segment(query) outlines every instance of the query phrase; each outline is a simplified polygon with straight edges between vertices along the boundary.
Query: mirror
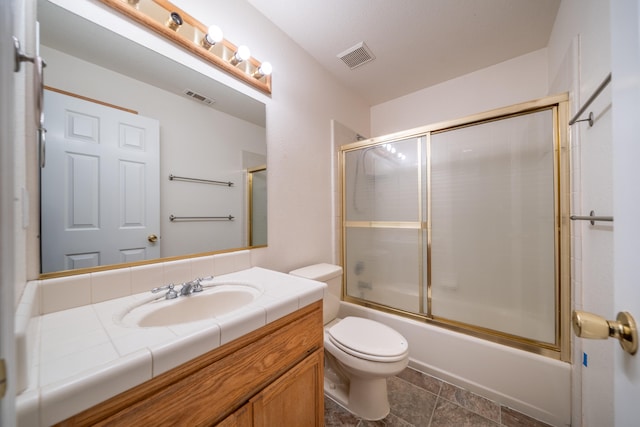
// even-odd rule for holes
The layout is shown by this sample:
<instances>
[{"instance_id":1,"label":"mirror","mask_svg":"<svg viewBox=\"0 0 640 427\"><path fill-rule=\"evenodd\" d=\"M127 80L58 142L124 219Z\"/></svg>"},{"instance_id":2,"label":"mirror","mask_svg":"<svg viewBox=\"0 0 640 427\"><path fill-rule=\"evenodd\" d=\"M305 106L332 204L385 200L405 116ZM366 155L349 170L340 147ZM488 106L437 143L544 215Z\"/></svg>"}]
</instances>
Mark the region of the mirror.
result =
<instances>
[{"instance_id":1,"label":"mirror","mask_svg":"<svg viewBox=\"0 0 640 427\"><path fill-rule=\"evenodd\" d=\"M250 246L259 246L267 244L267 175L266 166L248 170L248 189L249 211L249 242Z\"/></svg>"},{"instance_id":2,"label":"mirror","mask_svg":"<svg viewBox=\"0 0 640 427\"><path fill-rule=\"evenodd\" d=\"M184 256L251 246L251 234L256 225L251 223L251 199L257 198L266 206L266 176L252 189L263 193L249 196L250 178L254 171L267 164L265 105L198 72L87 20L45 0L38 0L38 20L40 24L41 54L46 62L45 85L53 89L46 92L49 98L61 91L84 97L81 101L110 110L133 110L138 115L157 120L159 138L158 209L144 211L144 223L150 215L159 217L159 230L146 229L143 241L120 248L109 258L90 248L52 256L57 261L41 268L43 274L82 268L161 258ZM60 171L56 170L56 136L53 130L58 126L65 137L69 135L69 127L88 129L77 116L95 117L88 107L75 106L76 118L62 117L59 123L52 123L56 113L45 117L45 127L53 129L47 133L47 165L42 171L43 181L41 198L42 260L49 256L50 247L60 246L59 242L76 242L81 228L90 233L102 227L105 219L119 214L117 209L109 213L99 209L110 203L97 199L90 204L82 197L69 196L73 182L72 175L83 168L64 157ZM77 212L78 206L94 214L95 221L86 221L78 227L62 214L58 226L65 231L64 237L48 237L45 225L53 209ZM266 208L252 218L259 219L260 240L256 245L266 245ZM109 193L97 185L94 190L83 178L81 184L87 188L77 194L96 194ZM63 178L51 197L47 198L50 175ZM100 162L100 167L85 166L92 176L106 175L106 168ZM113 181L122 181L123 171L110 171ZM90 241L105 241L102 237L83 237ZM216 185L208 181L221 181L232 185ZM59 108L54 101L44 107ZM159 247L159 255L148 255Z\"/></svg>"}]
</instances>

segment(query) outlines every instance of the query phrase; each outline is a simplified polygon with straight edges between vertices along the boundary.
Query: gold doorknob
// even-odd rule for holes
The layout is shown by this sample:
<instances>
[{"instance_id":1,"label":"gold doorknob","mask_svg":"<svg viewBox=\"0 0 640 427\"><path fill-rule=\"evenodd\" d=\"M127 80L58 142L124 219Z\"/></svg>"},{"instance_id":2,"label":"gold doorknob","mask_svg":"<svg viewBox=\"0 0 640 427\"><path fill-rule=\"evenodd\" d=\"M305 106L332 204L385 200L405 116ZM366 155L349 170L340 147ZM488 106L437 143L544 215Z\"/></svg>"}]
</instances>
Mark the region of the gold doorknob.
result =
<instances>
[{"instance_id":1,"label":"gold doorknob","mask_svg":"<svg viewBox=\"0 0 640 427\"><path fill-rule=\"evenodd\" d=\"M632 355L636 353L638 348L638 338L637 327L634 319L629 312L619 312L616 320L607 320L603 317L591 313L580 311L574 311L572 316L574 333L579 337L590 339L606 339L610 337L617 338L620 342L623 349Z\"/></svg>"},{"instance_id":2,"label":"gold doorknob","mask_svg":"<svg viewBox=\"0 0 640 427\"><path fill-rule=\"evenodd\" d=\"M153 243L157 242L158 238L155 234L150 234L148 237L148 241L152 243Z\"/></svg>"}]
</instances>

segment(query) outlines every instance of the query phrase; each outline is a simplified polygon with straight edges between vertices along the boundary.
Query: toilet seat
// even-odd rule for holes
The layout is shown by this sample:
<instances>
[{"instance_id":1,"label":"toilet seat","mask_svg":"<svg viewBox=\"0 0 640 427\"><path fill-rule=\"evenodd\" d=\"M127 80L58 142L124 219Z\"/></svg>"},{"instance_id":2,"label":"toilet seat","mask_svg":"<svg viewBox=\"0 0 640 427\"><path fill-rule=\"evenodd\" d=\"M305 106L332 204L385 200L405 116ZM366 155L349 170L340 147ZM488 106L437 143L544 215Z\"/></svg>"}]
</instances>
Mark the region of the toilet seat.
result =
<instances>
[{"instance_id":1,"label":"toilet seat","mask_svg":"<svg viewBox=\"0 0 640 427\"><path fill-rule=\"evenodd\" d=\"M381 323L368 319L356 317L347 317L327 329L327 336L335 346L348 354L362 359L379 362L395 362L407 358L408 346L406 339L395 330Z\"/></svg>"}]
</instances>

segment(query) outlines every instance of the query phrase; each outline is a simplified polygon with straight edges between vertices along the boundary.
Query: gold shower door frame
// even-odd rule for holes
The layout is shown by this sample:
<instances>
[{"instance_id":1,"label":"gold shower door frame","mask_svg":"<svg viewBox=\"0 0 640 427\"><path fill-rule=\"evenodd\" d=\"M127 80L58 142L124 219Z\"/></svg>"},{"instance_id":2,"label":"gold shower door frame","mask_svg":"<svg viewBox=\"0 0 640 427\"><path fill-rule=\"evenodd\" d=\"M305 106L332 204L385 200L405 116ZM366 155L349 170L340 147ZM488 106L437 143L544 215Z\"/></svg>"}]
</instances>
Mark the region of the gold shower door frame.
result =
<instances>
[{"instance_id":1,"label":"gold shower door frame","mask_svg":"<svg viewBox=\"0 0 640 427\"><path fill-rule=\"evenodd\" d=\"M346 229L363 228L415 229L419 234L420 263L419 268L419 313L412 312L347 295L346 283L347 275L343 275L342 297L345 301L426 322L455 331L567 362L571 362L570 317L571 310L570 239L570 146L568 126L569 112L569 97L565 93L457 119L344 145L340 149L340 159L342 202L342 243L341 247L342 265L346 267ZM554 189L555 303L555 343L541 342L515 335L434 316L432 312L431 277L431 178L430 151L432 134L538 112L550 109L553 118L554 170ZM346 153L400 141L411 138L417 138L419 160L426 156L426 190L423 187L422 165L418 168L418 187L419 219L415 222L371 221L346 221ZM422 210L426 191L426 219ZM426 137L426 144L420 141ZM423 146L427 153L421 152Z\"/></svg>"}]
</instances>

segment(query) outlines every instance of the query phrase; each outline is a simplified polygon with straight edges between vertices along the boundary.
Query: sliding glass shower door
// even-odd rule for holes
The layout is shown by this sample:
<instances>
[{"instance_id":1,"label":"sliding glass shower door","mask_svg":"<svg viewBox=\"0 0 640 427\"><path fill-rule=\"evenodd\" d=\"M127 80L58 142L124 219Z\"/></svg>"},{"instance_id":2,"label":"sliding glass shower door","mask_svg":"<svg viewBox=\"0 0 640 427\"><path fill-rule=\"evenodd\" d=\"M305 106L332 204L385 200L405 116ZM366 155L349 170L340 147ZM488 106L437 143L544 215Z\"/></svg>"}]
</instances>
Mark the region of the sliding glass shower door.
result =
<instances>
[{"instance_id":1,"label":"sliding glass shower door","mask_svg":"<svg viewBox=\"0 0 640 427\"><path fill-rule=\"evenodd\" d=\"M554 183L555 161L554 153L553 110L548 110L436 133L431 136L430 149L431 176L430 180L431 248L430 266L431 304L433 316L549 343L555 342L555 236L555 198Z\"/></svg>"},{"instance_id":2,"label":"sliding glass shower door","mask_svg":"<svg viewBox=\"0 0 640 427\"><path fill-rule=\"evenodd\" d=\"M343 186L343 258L346 300L421 319L457 330L565 360L569 357L570 246L568 220L568 151L566 134L560 131L568 112L567 96L558 96L442 124L422 128L403 137L393 136L386 141L358 142L342 148Z\"/></svg>"},{"instance_id":3,"label":"sliding glass shower door","mask_svg":"<svg viewBox=\"0 0 640 427\"><path fill-rule=\"evenodd\" d=\"M421 263L422 239L421 227L423 211L421 204L424 172L424 136L391 142L345 153L344 165L346 172L345 229L346 255L345 260L346 293L351 296L409 312L421 312L421 273L418 267Z\"/></svg>"}]
</instances>

